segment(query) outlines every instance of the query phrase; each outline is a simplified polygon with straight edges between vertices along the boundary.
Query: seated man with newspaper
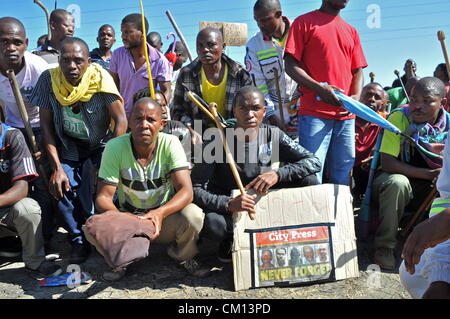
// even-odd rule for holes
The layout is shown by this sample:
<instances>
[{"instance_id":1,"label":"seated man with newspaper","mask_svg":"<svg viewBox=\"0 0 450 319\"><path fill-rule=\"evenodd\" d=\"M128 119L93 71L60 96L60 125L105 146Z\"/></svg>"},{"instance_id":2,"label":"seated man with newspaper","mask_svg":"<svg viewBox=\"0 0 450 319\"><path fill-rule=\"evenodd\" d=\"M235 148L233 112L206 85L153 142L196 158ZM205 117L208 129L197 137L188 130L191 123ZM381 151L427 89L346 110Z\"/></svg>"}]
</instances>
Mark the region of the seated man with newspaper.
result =
<instances>
[{"instance_id":1,"label":"seated man with newspaper","mask_svg":"<svg viewBox=\"0 0 450 319\"><path fill-rule=\"evenodd\" d=\"M321 165L317 158L292 140L277 127L261 124L265 114L265 106L264 95L255 87L247 86L240 89L235 96L233 104L233 113L236 118L236 124L231 128L226 129L227 140L243 184L247 191L252 190L257 194L266 195L270 188L295 187L309 186L319 184L315 174L320 171ZM246 194L231 198L231 191L238 188L224 154L221 139L216 136L211 142L204 145L202 162L198 163L197 158L192 173L192 178L194 189L194 203L202 209L205 214L204 224L200 237L220 243L218 257L223 262L229 262L231 258L231 247L233 240L233 213L244 211L255 214L255 195ZM210 155L208 150L216 152ZM214 128L211 133L218 132Z\"/></svg>"}]
</instances>

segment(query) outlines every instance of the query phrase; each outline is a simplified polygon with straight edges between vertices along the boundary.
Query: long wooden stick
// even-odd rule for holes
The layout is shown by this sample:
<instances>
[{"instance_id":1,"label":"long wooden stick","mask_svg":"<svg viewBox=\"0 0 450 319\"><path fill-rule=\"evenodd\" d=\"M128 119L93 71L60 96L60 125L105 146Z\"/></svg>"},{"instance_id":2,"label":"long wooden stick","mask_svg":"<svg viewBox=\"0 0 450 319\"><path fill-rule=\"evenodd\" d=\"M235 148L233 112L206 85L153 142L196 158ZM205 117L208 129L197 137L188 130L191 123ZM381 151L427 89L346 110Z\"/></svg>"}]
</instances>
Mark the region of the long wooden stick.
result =
<instances>
[{"instance_id":1,"label":"long wooden stick","mask_svg":"<svg viewBox=\"0 0 450 319\"><path fill-rule=\"evenodd\" d=\"M414 225L416 221L423 213L429 209L432 204L433 200L434 200L438 193L438 192L435 184L427 197L419 208L415 213L408 224L405 228L402 233L402 236L405 237L408 235L410 230Z\"/></svg>"},{"instance_id":2,"label":"long wooden stick","mask_svg":"<svg viewBox=\"0 0 450 319\"><path fill-rule=\"evenodd\" d=\"M6 72L12 88L19 110L24 126L26 133L31 144L33 154L38 153L39 149L36 142L35 136L32 130L32 128L29 122L29 119L22 96L20 92L20 89L16 79L15 74L13 70L7 70ZM45 170L40 162L38 161L39 174L41 175L45 184L47 185L48 179Z\"/></svg>"},{"instance_id":3,"label":"long wooden stick","mask_svg":"<svg viewBox=\"0 0 450 319\"><path fill-rule=\"evenodd\" d=\"M140 0L140 4L142 21L143 37L144 45L144 49L147 67L147 69L149 80L149 86L150 90L151 98L155 100L155 91L154 87L153 80L149 58L146 38L147 36L145 24L145 17L143 5L143 1L141 0Z\"/></svg>"},{"instance_id":4,"label":"long wooden stick","mask_svg":"<svg viewBox=\"0 0 450 319\"><path fill-rule=\"evenodd\" d=\"M228 163L229 163L233 176L240 191L241 195L244 195L246 192L241 180L239 173L237 170L235 161L229 149L223 129L220 124L219 117L217 111L217 106L214 102L209 105L212 115L213 113L215 123L218 128L220 137L221 139ZM254 214L249 213L250 220L254 220L255 218Z\"/></svg>"},{"instance_id":5,"label":"long wooden stick","mask_svg":"<svg viewBox=\"0 0 450 319\"><path fill-rule=\"evenodd\" d=\"M438 40L440 41L444 57L447 69L448 74L450 75L450 61L449 59L445 41L445 35L444 31L438 31Z\"/></svg>"},{"instance_id":6,"label":"long wooden stick","mask_svg":"<svg viewBox=\"0 0 450 319\"><path fill-rule=\"evenodd\" d=\"M276 68L273 69L274 73L276 82L276 92L278 101L278 105L280 116L281 122L281 129L284 131L286 131L284 114L283 107L283 102L281 94L280 86L279 81L280 78L279 77L278 69Z\"/></svg>"},{"instance_id":7,"label":"long wooden stick","mask_svg":"<svg viewBox=\"0 0 450 319\"><path fill-rule=\"evenodd\" d=\"M187 91L187 96L193 103L197 105L197 107L207 115L211 120L215 122L215 118L211 112L199 101L198 100L191 91ZM226 126L225 124L219 121L221 127L225 128Z\"/></svg>"},{"instance_id":8,"label":"long wooden stick","mask_svg":"<svg viewBox=\"0 0 450 319\"><path fill-rule=\"evenodd\" d=\"M167 9L166 13L171 23L183 44L186 50L190 61L192 62L193 60L193 58L186 41L177 24L170 11L168 10Z\"/></svg>"},{"instance_id":9,"label":"long wooden stick","mask_svg":"<svg viewBox=\"0 0 450 319\"><path fill-rule=\"evenodd\" d=\"M35 5L36 4L44 10L46 16L48 31L47 37L48 41L50 41L52 37L51 35L50 18L49 12L47 8L44 6L40 0L34 0Z\"/></svg>"}]
</instances>

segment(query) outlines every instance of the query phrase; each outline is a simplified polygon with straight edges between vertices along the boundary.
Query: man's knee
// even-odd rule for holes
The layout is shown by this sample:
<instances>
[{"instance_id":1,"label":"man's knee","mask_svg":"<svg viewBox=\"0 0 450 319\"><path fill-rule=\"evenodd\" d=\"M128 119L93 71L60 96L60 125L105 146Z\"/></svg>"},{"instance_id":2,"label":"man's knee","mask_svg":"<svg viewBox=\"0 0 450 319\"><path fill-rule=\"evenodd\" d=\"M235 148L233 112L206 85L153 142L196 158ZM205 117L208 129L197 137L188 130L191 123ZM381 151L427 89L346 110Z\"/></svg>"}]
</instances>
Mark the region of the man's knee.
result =
<instances>
[{"instance_id":1,"label":"man's knee","mask_svg":"<svg viewBox=\"0 0 450 319\"><path fill-rule=\"evenodd\" d=\"M378 177L378 181L375 182L380 185L378 187L378 193L397 197L398 196L405 196L411 198L412 196L412 190L411 185L409 179L405 175L399 174L389 174L385 173Z\"/></svg>"},{"instance_id":2,"label":"man's knee","mask_svg":"<svg viewBox=\"0 0 450 319\"><path fill-rule=\"evenodd\" d=\"M14 222L22 221L31 222L39 222L41 218L41 209L38 203L34 200L30 198L24 198L12 206L11 211Z\"/></svg>"},{"instance_id":3,"label":"man's knee","mask_svg":"<svg viewBox=\"0 0 450 319\"><path fill-rule=\"evenodd\" d=\"M181 214L184 218L185 222L190 226L194 228L198 233L202 229L204 222L205 214L204 214L202 209L196 205L191 203L181 210Z\"/></svg>"}]
</instances>

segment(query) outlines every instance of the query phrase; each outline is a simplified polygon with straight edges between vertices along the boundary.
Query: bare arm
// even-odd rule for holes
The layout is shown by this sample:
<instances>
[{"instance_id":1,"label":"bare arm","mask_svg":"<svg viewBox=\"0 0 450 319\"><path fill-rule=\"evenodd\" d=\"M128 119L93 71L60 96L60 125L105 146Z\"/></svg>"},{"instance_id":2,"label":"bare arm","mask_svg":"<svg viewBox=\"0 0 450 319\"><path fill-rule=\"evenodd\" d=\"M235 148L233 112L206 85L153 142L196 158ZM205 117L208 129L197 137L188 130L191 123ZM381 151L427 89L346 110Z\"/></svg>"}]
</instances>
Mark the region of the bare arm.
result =
<instances>
[{"instance_id":1,"label":"bare arm","mask_svg":"<svg viewBox=\"0 0 450 319\"><path fill-rule=\"evenodd\" d=\"M353 76L349 94L352 98L359 101L362 90L364 83L363 70L362 68L358 68L354 70L352 70L352 72Z\"/></svg>"},{"instance_id":2,"label":"bare arm","mask_svg":"<svg viewBox=\"0 0 450 319\"><path fill-rule=\"evenodd\" d=\"M165 81L167 82L158 82L159 85L162 93L164 94L169 104L172 98L172 93L171 82L169 81Z\"/></svg>"},{"instance_id":3,"label":"bare arm","mask_svg":"<svg viewBox=\"0 0 450 319\"><path fill-rule=\"evenodd\" d=\"M99 213L103 213L107 211L114 211L119 212L118 208L115 206L113 202L114 194L117 188L116 186L109 184L106 183L100 180L99 181L97 187L97 194L95 203L96 205L96 211Z\"/></svg>"},{"instance_id":4,"label":"bare arm","mask_svg":"<svg viewBox=\"0 0 450 319\"><path fill-rule=\"evenodd\" d=\"M381 153L381 166L382 170L388 173L393 174L401 174L406 176L410 178L414 178L432 181L439 175L440 169L434 169L434 170L426 168L421 168L410 165L399 160L393 156L385 153Z\"/></svg>"},{"instance_id":5,"label":"bare arm","mask_svg":"<svg viewBox=\"0 0 450 319\"><path fill-rule=\"evenodd\" d=\"M2 194L0 194L0 208L12 206L13 205L19 201L27 196L28 190L28 182L24 180L18 180L13 183L12 187Z\"/></svg>"},{"instance_id":6,"label":"bare arm","mask_svg":"<svg viewBox=\"0 0 450 319\"><path fill-rule=\"evenodd\" d=\"M341 89L336 87L332 85L325 85L320 83L316 81L306 73L303 69L299 67L298 62L295 57L288 53L285 53L284 60L285 58L285 63L286 73L295 81L300 85L313 91L319 96L323 102L336 106L342 106L342 105L338 97L334 94L334 90L342 91Z\"/></svg>"},{"instance_id":7,"label":"bare arm","mask_svg":"<svg viewBox=\"0 0 450 319\"><path fill-rule=\"evenodd\" d=\"M127 129L128 124L123 104L120 100L116 100L115 102L108 106L108 109L111 117L115 124L114 128L113 137L116 137L125 134Z\"/></svg>"},{"instance_id":8,"label":"bare arm","mask_svg":"<svg viewBox=\"0 0 450 319\"><path fill-rule=\"evenodd\" d=\"M118 74L110 71L109 72L113 79L115 83L118 90L120 91L120 80Z\"/></svg>"},{"instance_id":9,"label":"bare arm","mask_svg":"<svg viewBox=\"0 0 450 319\"><path fill-rule=\"evenodd\" d=\"M70 184L68 179L61 165L59 158L58 152L56 147L54 126L53 119L53 113L49 110L40 107L40 119L42 134L42 141L44 150L47 152L52 172L49 183L49 192L57 199L63 198L63 191L68 191L70 188Z\"/></svg>"}]
</instances>

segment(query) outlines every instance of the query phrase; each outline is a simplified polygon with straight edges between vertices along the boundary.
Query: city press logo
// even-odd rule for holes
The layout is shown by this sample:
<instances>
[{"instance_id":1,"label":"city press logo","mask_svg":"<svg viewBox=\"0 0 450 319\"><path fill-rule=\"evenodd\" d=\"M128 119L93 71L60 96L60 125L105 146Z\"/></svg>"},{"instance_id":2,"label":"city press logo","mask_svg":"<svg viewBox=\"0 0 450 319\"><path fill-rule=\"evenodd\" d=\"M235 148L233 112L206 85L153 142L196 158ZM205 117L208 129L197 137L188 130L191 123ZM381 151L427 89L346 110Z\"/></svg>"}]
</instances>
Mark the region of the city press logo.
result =
<instances>
[{"instance_id":1,"label":"city press logo","mask_svg":"<svg viewBox=\"0 0 450 319\"><path fill-rule=\"evenodd\" d=\"M367 8L366 12L370 14L369 15L366 22L369 29L380 29L381 27L381 8L379 5L375 4L370 4Z\"/></svg>"},{"instance_id":2,"label":"city press logo","mask_svg":"<svg viewBox=\"0 0 450 319\"><path fill-rule=\"evenodd\" d=\"M367 269L368 277L366 281L368 288L373 289L381 289L382 285L381 284L381 267L375 264L370 264Z\"/></svg>"}]
</instances>

